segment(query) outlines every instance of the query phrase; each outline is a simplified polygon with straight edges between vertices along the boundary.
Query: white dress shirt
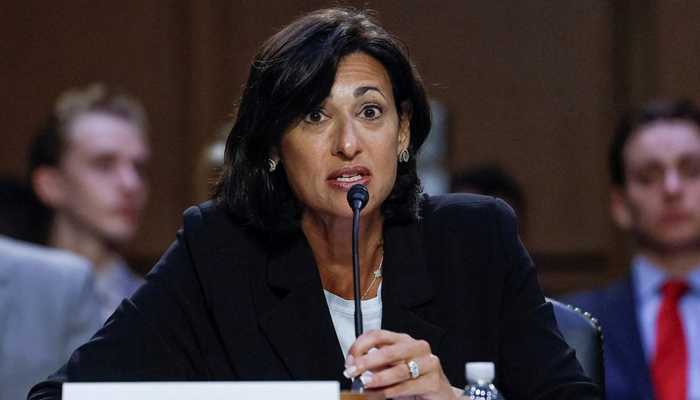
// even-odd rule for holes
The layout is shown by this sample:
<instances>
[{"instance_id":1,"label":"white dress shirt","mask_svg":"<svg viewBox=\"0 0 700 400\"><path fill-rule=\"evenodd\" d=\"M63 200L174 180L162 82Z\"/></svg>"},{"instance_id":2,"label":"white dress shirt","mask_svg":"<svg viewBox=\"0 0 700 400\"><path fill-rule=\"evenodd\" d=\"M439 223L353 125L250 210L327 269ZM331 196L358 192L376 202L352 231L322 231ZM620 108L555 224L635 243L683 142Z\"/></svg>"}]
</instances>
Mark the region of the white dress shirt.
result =
<instances>
[{"instance_id":1,"label":"white dress shirt","mask_svg":"<svg viewBox=\"0 0 700 400\"><path fill-rule=\"evenodd\" d=\"M663 296L661 288L668 278L665 271L642 256L636 256L632 263L632 278L637 304L637 317L647 364L651 365L655 353L656 337L656 323ZM684 331L686 346L688 353L688 386L687 391L689 400L700 400L700 266L698 266L686 277L686 281L690 287L689 291L680 299L679 309Z\"/></svg>"},{"instance_id":2,"label":"white dress shirt","mask_svg":"<svg viewBox=\"0 0 700 400\"><path fill-rule=\"evenodd\" d=\"M119 259L112 264L97 272L95 278L96 287L100 302L100 312L103 324L107 320L121 303L123 299L131 297L141 284L143 283L144 279L132 271L123 259Z\"/></svg>"}]
</instances>

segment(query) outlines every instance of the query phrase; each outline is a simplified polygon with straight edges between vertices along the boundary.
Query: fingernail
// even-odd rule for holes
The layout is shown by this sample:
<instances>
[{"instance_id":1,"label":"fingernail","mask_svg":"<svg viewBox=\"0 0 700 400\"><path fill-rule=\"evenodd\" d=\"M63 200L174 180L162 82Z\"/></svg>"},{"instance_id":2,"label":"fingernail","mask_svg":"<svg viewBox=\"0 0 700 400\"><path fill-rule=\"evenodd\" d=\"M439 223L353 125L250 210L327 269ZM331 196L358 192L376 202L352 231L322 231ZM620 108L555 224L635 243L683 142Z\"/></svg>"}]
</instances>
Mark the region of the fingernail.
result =
<instances>
[{"instance_id":1,"label":"fingernail","mask_svg":"<svg viewBox=\"0 0 700 400\"><path fill-rule=\"evenodd\" d=\"M369 349L367 353L370 354L379 350L375 347L371 347L373 348Z\"/></svg>"},{"instance_id":2,"label":"fingernail","mask_svg":"<svg viewBox=\"0 0 700 400\"><path fill-rule=\"evenodd\" d=\"M345 366L346 368L352 365L354 361L354 357L352 355L348 355L345 362Z\"/></svg>"},{"instance_id":3,"label":"fingernail","mask_svg":"<svg viewBox=\"0 0 700 400\"><path fill-rule=\"evenodd\" d=\"M371 375L362 375L359 379L365 386L373 381L373 379Z\"/></svg>"},{"instance_id":4,"label":"fingernail","mask_svg":"<svg viewBox=\"0 0 700 400\"><path fill-rule=\"evenodd\" d=\"M344 370L343 374L346 378L350 378L354 377L357 370L357 367L353 365L349 367Z\"/></svg>"}]
</instances>

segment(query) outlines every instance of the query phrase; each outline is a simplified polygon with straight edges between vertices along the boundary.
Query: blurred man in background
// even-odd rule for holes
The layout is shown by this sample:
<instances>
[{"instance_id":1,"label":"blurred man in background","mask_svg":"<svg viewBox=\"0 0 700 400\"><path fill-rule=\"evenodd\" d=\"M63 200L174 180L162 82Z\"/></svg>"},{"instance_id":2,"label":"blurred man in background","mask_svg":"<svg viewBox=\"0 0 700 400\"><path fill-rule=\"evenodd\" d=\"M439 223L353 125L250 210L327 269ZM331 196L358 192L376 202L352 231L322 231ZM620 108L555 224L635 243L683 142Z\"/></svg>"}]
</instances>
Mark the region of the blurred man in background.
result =
<instances>
[{"instance_id":1,"label":"blurred man in background","mask_svg":"<svg viewBox=\"0 0 700 400\"><path fill-rule=\"evenodd\" d=\"M32 385L51 374L66 361L77 347L88 340L101 326L101 319L90 266L87 260L69 253L19 241L0 235L0 399L25 399Z\"/></svg>"},{"instance_id":2,"label":"blurred man in background","mask_svg":"<svg viewBox=\"0 0 700 400\"><path fill-rule=\"evenodd\" d=\"M146 136L146 117L143 107L134 98L97 84L81 90L69 90L59 97L52 116L37 134L30 153L30 165L32 185L37 195L53 212L48 238L48 246L75 252L90 260L94 267L103 318L107 318L125 297L130 297L142 281L141 277L132 272L121 255L122 248L134 238L148 195L148 168L150 152Z\"/></svg>"},{"instance_id":3,"label":"blurred man in background","mask_svg":"<svg viewBox=\"0 0 700 400\"><path fill-rule=\"evenodd\" d=\"M601 289L573 296L564 301L590 312L600 320L605 342L605 367L607 400L656 399L700 399L700 111L689 102L653 101L627 115L619 126L611 148L610 169L613 186L611 202L612 217L618 226L631 234L635 244L635 256L632 262L630 276L622 281Z\"/></svg>"},{"instance_id":4,"label":"blurred man in background","mask_svg":"<svg viewBox=\"0 0 700 400\"><path fill-rule=\"evenodd\" d=\"M517 181L513 178L502 168L495 164L482 164L470 168L463 171L451 179L450 186L451 193L470 193L490 196L502 199L513 209L516 215L518 223L518 233L523 240L526 235L527 219L527 202L525 194L522 188Z\"/></svg>"}]
</instances>

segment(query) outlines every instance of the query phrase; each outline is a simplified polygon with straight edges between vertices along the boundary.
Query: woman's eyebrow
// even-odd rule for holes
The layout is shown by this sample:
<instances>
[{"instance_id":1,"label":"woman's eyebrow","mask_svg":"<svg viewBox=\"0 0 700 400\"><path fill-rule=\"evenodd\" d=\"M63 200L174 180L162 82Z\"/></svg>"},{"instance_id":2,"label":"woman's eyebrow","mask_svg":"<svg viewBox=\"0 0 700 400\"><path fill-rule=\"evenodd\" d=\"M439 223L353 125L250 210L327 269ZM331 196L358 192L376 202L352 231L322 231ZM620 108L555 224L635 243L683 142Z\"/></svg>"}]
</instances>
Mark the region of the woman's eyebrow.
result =
<instances>
[{"instance_id":1,"label":"woman's eyebrow","mask_svg":"<svg viewBox=\"0 0 700 400\"><path fill-rule=\"evenodd\" d=\"M383 97L385 97L384 95L378 87L372 86L363 86L356 88L353 93L353 96L356 98L360 97L370 90L373 90L377 92Z\"/></svg>"}]
</instances>

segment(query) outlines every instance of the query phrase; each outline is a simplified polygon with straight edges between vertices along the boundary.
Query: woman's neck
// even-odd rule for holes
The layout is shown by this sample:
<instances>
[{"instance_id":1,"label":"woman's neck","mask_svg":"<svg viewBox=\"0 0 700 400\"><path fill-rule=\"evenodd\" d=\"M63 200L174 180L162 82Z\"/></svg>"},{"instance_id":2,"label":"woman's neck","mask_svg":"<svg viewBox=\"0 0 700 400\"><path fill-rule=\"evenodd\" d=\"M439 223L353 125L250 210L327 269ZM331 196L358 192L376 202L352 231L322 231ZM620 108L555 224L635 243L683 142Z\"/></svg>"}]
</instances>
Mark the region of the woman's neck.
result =
<instances>
[{"instance_id":1,"label":"woman's neck","mask_svg":"<svg viewBox=\"0 0 700 400\"><path fill-rule=\"evenodd\" d=\"M352 231L352 218L327 218L306 214L302 219L302 229L315 257L324 289L346 299L354 299L353 282ZM358 235L359 239L358 248L359 248L361 293L364 294L374 277L374 272L379 267L383 253L383 229L384 217L377 213L374 215L369 215L361 217ZM367 294L367 298L375 297L378 283Z\"/></svg>"}]
</instances>

